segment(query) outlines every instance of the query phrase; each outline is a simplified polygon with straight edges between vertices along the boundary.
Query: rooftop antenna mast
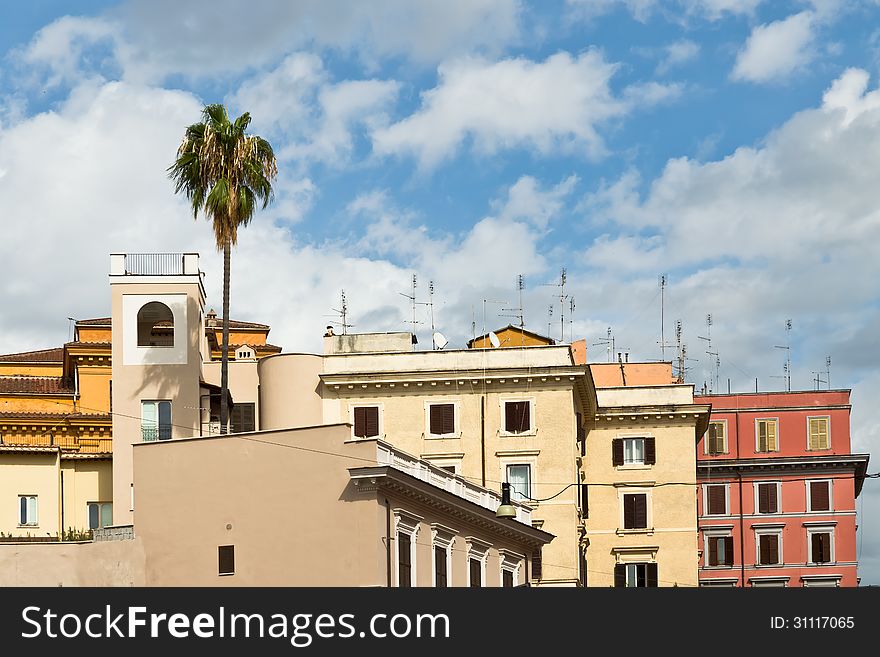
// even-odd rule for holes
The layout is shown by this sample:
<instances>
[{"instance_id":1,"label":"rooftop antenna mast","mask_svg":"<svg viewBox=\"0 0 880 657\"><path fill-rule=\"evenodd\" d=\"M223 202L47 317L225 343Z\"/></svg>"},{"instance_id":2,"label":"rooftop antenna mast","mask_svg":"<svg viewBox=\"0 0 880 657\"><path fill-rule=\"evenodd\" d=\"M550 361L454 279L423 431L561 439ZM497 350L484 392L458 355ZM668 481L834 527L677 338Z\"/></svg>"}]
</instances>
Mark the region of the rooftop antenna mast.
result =
<instances>
[{"instance_id":1,"label":"rooftop antenna mast","mask_svg":"<svg viewBox=\"0 0 880 657\"><path fill-rule=\"evenodd\" d=\"M564 266L561 270L560 281L560 309L561 307L560 316L560 342L564 344L564 321L565 299L569 297L564 292L567 276L566 268Z\"/></svg>"},{"instance_id":2,"label":"rooftop antenna mast","mask_svg":"<svg viewBox=\"0 0 880 657\"><path fill-rule=\"evenodd\" d=\"M569 343L571 343L573 339L573 315L575 308L575 299L572 295L569 300L569 306L570 310L569 319Z\"/></svg>"},{"instance_id":3,"label":"rooftop antenna mast","mask_svg":"<svg viewBox=\"0 0 880 657\"><path fill-rule=\"evenodd\" d=\"M410 299L412 307L412 320L407 322L412 324L412 333L416 334L416 325L422 323L416 320L416 306L418 305L416 299L417 277L415 273L413 273L411 281L411 294L398 293L407 298Z\"/></svg>"},{"instance_id":4,"label":"rooftop antenna mast","mask_svg":"<svg viewBox=\"0 0 880 657\"><path fill-rule=\"evenodd\" d=\"M785 381L785 387L787 392L791 392L791 359L790 334L792 327L792 319L787 319L785 323L786 337L786 345L774 345L774 348L784 349L786 352L786 357L783 366L783 377L773 377L775 378L783 378Z\"/></svg>"},{"instance_id":5,"label":"rooftop antenna mast","mask_svg":"<svg viewBox=\"0 0 880 657\"><path fill-rule=\"evenodd\" d=\"M347 335L347 329L353 327L353 325L347 322L348 309L347 305L347 301L344 289L342 289L340 297L340 308L331 308L331 310L339 315L341 320L340 322L331 322L341 326L343 335Z\"/></svg>"},{"instance_id":6,"label":"rooftop antenna mast","mask_svg":"<svg viewBox=\"0 0 880 657\"><path fill-rule=\"evenodd\" d=\"M714 376L710 376L710 379L714 379L714 390L717 390L719 385L720 373L720 357L718 351L712 351L711 334L711 328L713 321L711 313L706 315L707 336L698 336L698 338L707 341L707 349L705 353L710 356L715 356L715 369ZM714 391L710 388L709 392L710 394Z\"/></svg>"},{"instance_id":7,"label":"rooftop antenna mast","mask_svg":"<svg viewBox=\"0 0 880 657\"><path fill-rule=\"evenodd\" d=\"M520 328L521 342L521 346L524 346L524 319L522 299L522 292L524 288L524 279L522 274L517 275L517 284L519 304L517 309L509 308L502 309L502 312L513 313L500 316L515 318L518 322L517 326Z\"/></svg>"},{"instance_id":8,"label":"rooftop antenna mast","mask_svg":"<svg viewBox=\"0 0 880 657\"><path fill-rule=\"evenodd\" d=\"M831 378L830 374L831 368L831 355L826 356L826 380L829 391L831 388Z\"/></svg>"},{"instance_id":9,"label":"rooftop antenna mast","mask_svg":"<svg viewBox=\"0 0 880 657\"><path fill-rule=\"evenodd\" d=\"M677 319L675 328L677 355L677 362L678 370L677 379L679 383L684 383L685 379L685 368L686 348L682 341L682 321Z\"/></svg>"},{"instance_id":10,"label":"rooftop antenna mast","mask_svg":"<svg viewBox=\"0 0 880 657\"><path fill-rule=\"evenodd\" d=\"M607 357L609 363L613 362L614 350L614 339L612 329L609 325L606 332L607 338L598 338L598 342L591 345L592 346L597 346L606 345Z\"/></svg>"},{"instance_id":11,"label":"rooftop antenna mast","mask_svg":"<svg viewBox=\"0 0 880 657\"><path fill-rule=\"evenodd\" d=\"M662 273L659 277L660 296L661 306L661 338L659 343L661 348L661 357L665 362L665 350L666 346L673 346L665 344L665 327L664 316L665 294L665 290L667 283L667 275Z\"/></svg>"},{"instance_id":12,"label":"rooftop antenna mast","mask_svg":"<svg viewBox=\"0 0 880 657\"><path fill-rule=\"evenodd\" d=\"M553 305L551 304L548 308L548 337L550 336L552 320L553 310Z\"/></svg>"}]
</instances>

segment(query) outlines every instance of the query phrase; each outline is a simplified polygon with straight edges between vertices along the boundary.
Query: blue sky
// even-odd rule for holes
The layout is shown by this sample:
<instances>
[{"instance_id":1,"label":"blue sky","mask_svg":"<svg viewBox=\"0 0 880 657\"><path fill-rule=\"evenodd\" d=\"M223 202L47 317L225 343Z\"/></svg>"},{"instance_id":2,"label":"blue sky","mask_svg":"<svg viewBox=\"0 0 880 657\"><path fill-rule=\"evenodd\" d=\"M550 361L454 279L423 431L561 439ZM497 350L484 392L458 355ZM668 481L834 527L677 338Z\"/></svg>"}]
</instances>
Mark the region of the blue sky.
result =
<instances>
[{"instance_id":1,"label":"blue sky","mask_svg":"<svg viewBox=\"0 0 880 657\"><path fill-rule=\"evenodd\" d=\"M516 306L516 275L524 275L523 307L527 327L560 337L559 272L567 270L566 340L586 336L592 360L607 357L599 340L611 326L617 346L636 359L661 358L659 274L667 274L664 334L670 341L678 319L691 357L687 379L699 388L712 379L712 359L705 354L706 316L712 314L713 350L719 352L721 389L781 389L785 320L791 319L792 386L808 389L830 355L833 386L853 388L853 449L879 456L880 416L872 400L880 393L880 281L878 189L880 165L880 4L877 0L772 2L759 0L575 0L533 3L515 0L333 2L189 2L130 0L123 2L32 2L6 13L0 27L0 202L5 232L0 252L7 273L0 288L0 346L7 352L57 345L67 337L67 318L108 315L107 256L111 251L201 251L211 305L219 305L221 267L206 221L194 222L165 175L184 129L207 102L224 102L232 113L251 111L254 131L271 140L280 159L276 201L247 228L233 258L233 315L272 324L271 340L292 351L315 350L344 288L355 331L402 330L411 314L404 296L415 272L421 302L433 280L435 325L458 347L474 333L510 322L501 309ZM860 501L862 582L880 584L880 523L874 526L880 491L869 480ZM427 306L419 306L420 345L431 344Z\"/></svg>"}]
</instances>

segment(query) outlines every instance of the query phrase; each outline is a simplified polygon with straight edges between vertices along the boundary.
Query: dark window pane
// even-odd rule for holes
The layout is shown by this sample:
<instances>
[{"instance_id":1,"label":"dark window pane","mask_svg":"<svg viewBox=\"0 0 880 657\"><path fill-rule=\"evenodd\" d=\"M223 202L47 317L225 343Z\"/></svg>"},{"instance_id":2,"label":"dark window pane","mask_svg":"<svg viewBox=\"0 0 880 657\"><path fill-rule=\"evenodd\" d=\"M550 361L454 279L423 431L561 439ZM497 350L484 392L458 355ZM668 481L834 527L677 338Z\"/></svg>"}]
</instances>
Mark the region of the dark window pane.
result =
<instances>
[{"instance_id":1,"label":"dark window pane","mask_svg":"<svg viewBox=\"0 0 880 657\"><path fill-rule=\"evenodd\" d=\"M89 504L88 507L89 525L89 529L95 529L100 527L100 512L98 504Z\"/></svg>"},{"instance_id":2,"label":"dark window pane","mask_svg":"<svg viewBox=\"0 0 880 657\"><path fill-rule=\"evenodd\" d=\"M444 588L448 586L447 579L447 554L445 548L438 546L434 546L435 570L435 586L439 588Z\"/></svg>"},{"instance_id":3,"label":"dark window pane","mask_svg":"<svg viewBox=\"0 0 880 657\"><path fill-rule=\"evenodd\" d=\"M532 555L532 568L531 566L532 574L532 579L536 580L540 580L542 577L542 552L541 548L537 548Z\"/></svg>"},{"instance_id":4,"label":"dark window pane","mask_svg":"<svg viewBox=\"0 0 880 657\"><path fill-rule=\"evenodd\" d=\"M530 430L530 405L528 401L520 401L516 402L505 402L505 431L512 433L523 433Z\"/></svg>"},{"instance_id":5,"label":"dark window pane","mask_svg":"<svg viewBox=\"0 0 880 657\"><path fill-rule=\"evenodd\" d=\"M477 559L472 558L469 560L470 578L470 587L482 587L482 569L481 562Z\"/></svg>"},{"instance_id":6,"label":"dark window pane","mask_svg":"<svg viewBox=\"0 0 880 657\"><path fill-rule=\"evenodd\" d=\"M255 403L234 403L232 411L232 432L237 433L252 432L256 430L255 413Z\"/></svg>"},{"instance_id":7,"label":"dark window pane","mask_svg":"<svg viewBox=\"0 0 880 657\"><path fill-rule=\"evenodd\" d=\"M626 494L623 496L624 504L624 529L630 529L647 528L647 494Z\"/></svg>"},{"instance_id":8,"label":"dark window pane","mask_svg":"<svg viewBox=\"0 0 880 657\"><path fill-rule=\"evenodd\" d=\"M220 575L234 574L235 569L234 564L234 546L228 545L230 546L218 546L218 571Z\"/></svg>"},{"instance_id":9,"label":"dark window pane","mask_svg":"<svg viewBox=\"0 0 880 657\"><path fill-rule=\"evenodd\" d=\"M502 570L502 587L506 588L510 588L514 586L513 572L509 570Z\"/></svg>"},{"instance_id":10,"label":"dark window pane","mask_svg":"<svg viewBox=\"0 0 880 657\"><path fill-rule=\"evenodd\" d=\"M656 446L654 437L646 437L645 440L645 464L652 465L656 463Z\"/></svg>"},{"instance_id":11,"label":"dark window pane","mask_svg":"<svg viewBox=\"0 0 880 657\"><path fill-rule=\"evenodd\" d=\"M411 540L409 534L400 533L398 536L398 587L411 587Z\"/></svg>"}]
</instances>

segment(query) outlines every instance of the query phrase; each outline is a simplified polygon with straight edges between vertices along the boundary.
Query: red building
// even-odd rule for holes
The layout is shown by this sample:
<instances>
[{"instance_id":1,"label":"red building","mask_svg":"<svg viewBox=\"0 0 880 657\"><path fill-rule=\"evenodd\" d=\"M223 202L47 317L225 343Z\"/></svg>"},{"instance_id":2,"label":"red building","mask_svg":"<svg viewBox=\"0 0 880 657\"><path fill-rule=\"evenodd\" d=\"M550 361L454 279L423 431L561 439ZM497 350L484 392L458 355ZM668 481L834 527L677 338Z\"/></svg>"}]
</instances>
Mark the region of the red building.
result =
<instances>
[{"instance_id":1,"label":"red building","mask_svg":"<svg viewBox=\"0 0 880 657\"><path fill-rule=\"evenodd\" d=\"M697 445L697 483L700 562L699 576L700 586L857 586L856 525L855 500L861 491L869 458L867 454L851 454L850 431L850 390L736 394L700 396L699 402L713 405L709 429Z\"/></svg>"}]
</instances>

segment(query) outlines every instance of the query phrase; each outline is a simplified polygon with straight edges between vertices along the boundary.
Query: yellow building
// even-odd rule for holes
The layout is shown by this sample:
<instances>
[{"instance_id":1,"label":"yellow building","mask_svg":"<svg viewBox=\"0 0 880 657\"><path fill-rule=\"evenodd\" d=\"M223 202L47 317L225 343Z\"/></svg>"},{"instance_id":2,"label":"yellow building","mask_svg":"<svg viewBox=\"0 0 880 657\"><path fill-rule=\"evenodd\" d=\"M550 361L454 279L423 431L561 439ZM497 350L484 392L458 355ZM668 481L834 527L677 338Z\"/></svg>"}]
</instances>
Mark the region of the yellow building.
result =
<instances>
[{"instance_id":1,"label":"yellow building","mask_svg":"<svg viewBox=\"0 0 880 657\"><path fill-rule=\"evenodd\" d=\"M695 492L696 441L708 427L710 405L694 404L692 385L673 383L670 363L613 363L589 366L596 384L598 409L587 428L582 473L586 485L585 498L587 512L585 539L589 586L698 586L697 514Z\"/></svg>"},{"instance_id":2,"label":"yellow building","mask_svg":"<svg viewBox=\"0 0 880 657\"><path fill-rule=\"evenodd\" d=\"M112 319L108 317L75 321L73 340L57 348L0 355L0 536L53 538L113 524L113 416L119 421L120 409L113 409ZM233 430L242 431L257 429L256 363L259 358L280 352L281 348L267 343L269 325L230 320L230 388L233 398L242 402L233 408L231 422ZM202 408L198 433L218 433L216 408L222 338L222 321L212 310L204 317L204 334L203 394L191 405ZM153 325L153 340L165 340L172 327L159 318ZM140 427L141 409L123 409L126 415Z\"/></svg>"}]
</instances>

